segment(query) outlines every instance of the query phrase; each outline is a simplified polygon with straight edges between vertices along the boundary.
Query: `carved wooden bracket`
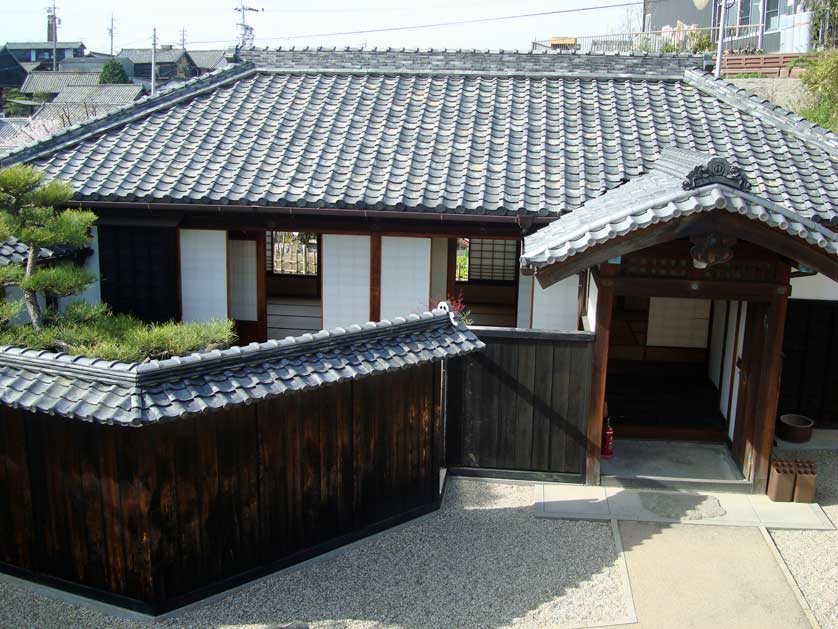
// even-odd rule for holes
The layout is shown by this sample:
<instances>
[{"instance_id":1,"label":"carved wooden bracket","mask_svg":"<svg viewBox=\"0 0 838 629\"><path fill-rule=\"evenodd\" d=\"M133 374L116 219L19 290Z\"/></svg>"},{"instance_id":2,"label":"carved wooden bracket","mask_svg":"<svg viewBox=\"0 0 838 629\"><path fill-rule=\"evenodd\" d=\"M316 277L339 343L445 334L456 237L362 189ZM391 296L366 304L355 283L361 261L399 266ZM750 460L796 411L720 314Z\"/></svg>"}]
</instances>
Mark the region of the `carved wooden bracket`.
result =
<instances>
[{"instance_id":1,"label":"carved wooden bracket","mask_svg":"<svg viewBox=\"0 0 838 629\"><path fill-rule=\"evenodd\" d=\"M712 231L704 233L692 235L689 240L694 244L690 251L694 266L697 268L704 268L728 262L732 259L734 254L732 248L736 243L735 237L725 235L718 231Z\"/></svg>"}]
</instances>

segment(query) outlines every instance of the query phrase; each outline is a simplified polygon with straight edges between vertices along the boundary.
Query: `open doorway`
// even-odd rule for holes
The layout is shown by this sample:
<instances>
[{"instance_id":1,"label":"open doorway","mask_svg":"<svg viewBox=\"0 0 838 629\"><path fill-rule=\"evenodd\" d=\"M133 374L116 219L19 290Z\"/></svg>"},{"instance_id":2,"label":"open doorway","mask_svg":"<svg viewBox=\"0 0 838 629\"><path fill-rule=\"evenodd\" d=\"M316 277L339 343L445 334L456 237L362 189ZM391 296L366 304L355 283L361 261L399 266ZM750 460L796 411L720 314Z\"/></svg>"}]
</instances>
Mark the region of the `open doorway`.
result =
<instances>
[{"instance_id":1,"label":"open doorway","mask_svg":"<svg viewBox=\"0 0 838 629\"><path fill-rule=\"evenodd\" d=\"M319 234L304 232L282 232L272 231L265 234L265 267L266 287L267 339L277 339L319 331L322 327L321 239Z\"/></svg>"},{"instance_id":2,"label":"open doorway","mask_svg":"<svg viewBox=\"0 0 838 629\"><path fill-rule=\"evenodd\" d=\"M686 440L724 443L728 437L728 418L723 412L722 393L712 365L714 341L720 340L725 330L713 329L718 317L713 316L714 303L708 299L692 299L634 296L618 296L614 301L606 389L608 415L616 433L622 438Z\"/></svg>"}]
</instances>

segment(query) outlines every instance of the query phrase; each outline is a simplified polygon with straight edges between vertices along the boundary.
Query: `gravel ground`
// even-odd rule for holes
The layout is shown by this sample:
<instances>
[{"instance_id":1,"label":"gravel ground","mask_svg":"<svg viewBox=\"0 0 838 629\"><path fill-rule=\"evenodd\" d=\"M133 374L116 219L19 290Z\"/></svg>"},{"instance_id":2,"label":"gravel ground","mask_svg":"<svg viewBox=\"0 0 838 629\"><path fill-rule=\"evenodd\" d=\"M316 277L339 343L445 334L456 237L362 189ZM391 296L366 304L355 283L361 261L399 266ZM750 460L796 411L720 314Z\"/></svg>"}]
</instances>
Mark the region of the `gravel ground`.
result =
<instances>
[{"instance_id":1,"label":"gravel ground","mask_svg":"<svg viewBox=\"0 0 838 629\"><path fill-rule=\"evenodd\" d=\"M771 530L770 534L812 610L823 629L838 629L838 531L813 531ZM834 524L838 526L838 451L802 451L794 452L782 450L783 458L797 458L803 460L815 460L818 466L817 491L818 501Z\"/></svg>"},{"instance_id":2,"label":"gravel ground","mask_svg":"<svg viewBox=\"0 0 838 629\"><path fill-rule=\"evenodd\" d=\"M394 530L373 537L340 554L295 571L266 578L220 600L161 623L139 623L113 618L89 609L57 601L8 584L0 584L0 627L213 627L257 629L275 628L295 620L310 622L312 627L348 628L387 627L498 627L585 626L619 622L632 612L623 579L624 569L617 556L609 523L535 519L532 507L533 487L458 479L450 481L443 507L439 511Z\"/></svg>"}]
</instances>

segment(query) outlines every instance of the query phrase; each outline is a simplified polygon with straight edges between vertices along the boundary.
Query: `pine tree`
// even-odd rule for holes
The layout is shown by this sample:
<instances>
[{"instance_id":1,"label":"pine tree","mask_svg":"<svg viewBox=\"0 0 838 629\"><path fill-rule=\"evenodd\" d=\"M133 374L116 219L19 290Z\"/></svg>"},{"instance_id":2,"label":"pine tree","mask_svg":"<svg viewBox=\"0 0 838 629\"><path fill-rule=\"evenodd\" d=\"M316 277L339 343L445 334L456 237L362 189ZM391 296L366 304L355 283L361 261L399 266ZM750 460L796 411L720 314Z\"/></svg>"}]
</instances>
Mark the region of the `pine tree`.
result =
<instances>
[{"instance_id":1,"label":"pine tree","mask_svg":"<svg viewBox=\"0 0 838 629\"><path fill-rule=\"evenodd\" d=\"M38 293L53 297L66 297L81 291L96 278L79 266L65 265L50 267L39 267L37 263L42 248L58 245L83 246L89 244L91 227L96 218L91 211L56 208L73 197L73 189L68 183L59 181L42 182L43 174L30 166L19 165L0 170L0 241L13 237L29 247L25 266L9 265L0 268L0 286L19 286L23 294L23 303L0 299L0 323L6 323L25 307L35 330L40 331L44 324L44 314L37 298Z\"/></svg>"},{"instance_id":2,"label":"pine tree","mask_svg":"<svg viewBox=\"0 0 838 629\"><path fill-rule=\"evenodd\" d=\"M122 65L113 58L105 63L99 77L99 84L128 84L130 81Z\"/></svg>"}]
</instances>

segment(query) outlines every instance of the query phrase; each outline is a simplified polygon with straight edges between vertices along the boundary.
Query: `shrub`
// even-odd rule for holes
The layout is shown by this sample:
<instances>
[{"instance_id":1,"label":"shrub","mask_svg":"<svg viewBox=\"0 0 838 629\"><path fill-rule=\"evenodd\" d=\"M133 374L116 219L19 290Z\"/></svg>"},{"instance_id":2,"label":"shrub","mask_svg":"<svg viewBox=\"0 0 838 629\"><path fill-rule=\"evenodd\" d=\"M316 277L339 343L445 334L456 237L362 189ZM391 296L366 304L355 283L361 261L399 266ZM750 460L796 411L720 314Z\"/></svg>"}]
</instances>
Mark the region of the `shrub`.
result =
<instances>
[{"instance_id":1,"label":"shrub","mask_svg":"<svg viewBox=\"0 0 838 629\"><path fill-rule=\"evenodd\" d=\"M64 313L48 312L45 318L46 323L40 331L29 325L16 325L0 329L0 345L12 345L63 352L104 359L140 362L149 359L163 359L203 350L231 346L236 340L232 320L214 320L203 323L187 323L169 322L161 324L146 324L131 316L123 314L111 314L106 306L77 303L69 305Z\"/></svg>"},{"instance_id":2,"label":"shrub","mask_svg":"<svg viewBox=\"0 0 838 629\"><path fill-rule=\"evenodd\" d=\"M808 69L803 78L804 84L809 91L814 101L811 106L803 110L802 114L809 120L834 131L838 131L838 48L818 54L816 58L809 63Z\"/></svg>"},{"instance_id":3,"label":"shrub","mask_svg":"<svg viewBox=\"0 0 838 629\"><path fill-rule=\"evenodd\" d=\"M118 61L111 59L105 63L99 77L99 84L128 84L130 81L123 67Z\"/></svg>"}]
</instances>

